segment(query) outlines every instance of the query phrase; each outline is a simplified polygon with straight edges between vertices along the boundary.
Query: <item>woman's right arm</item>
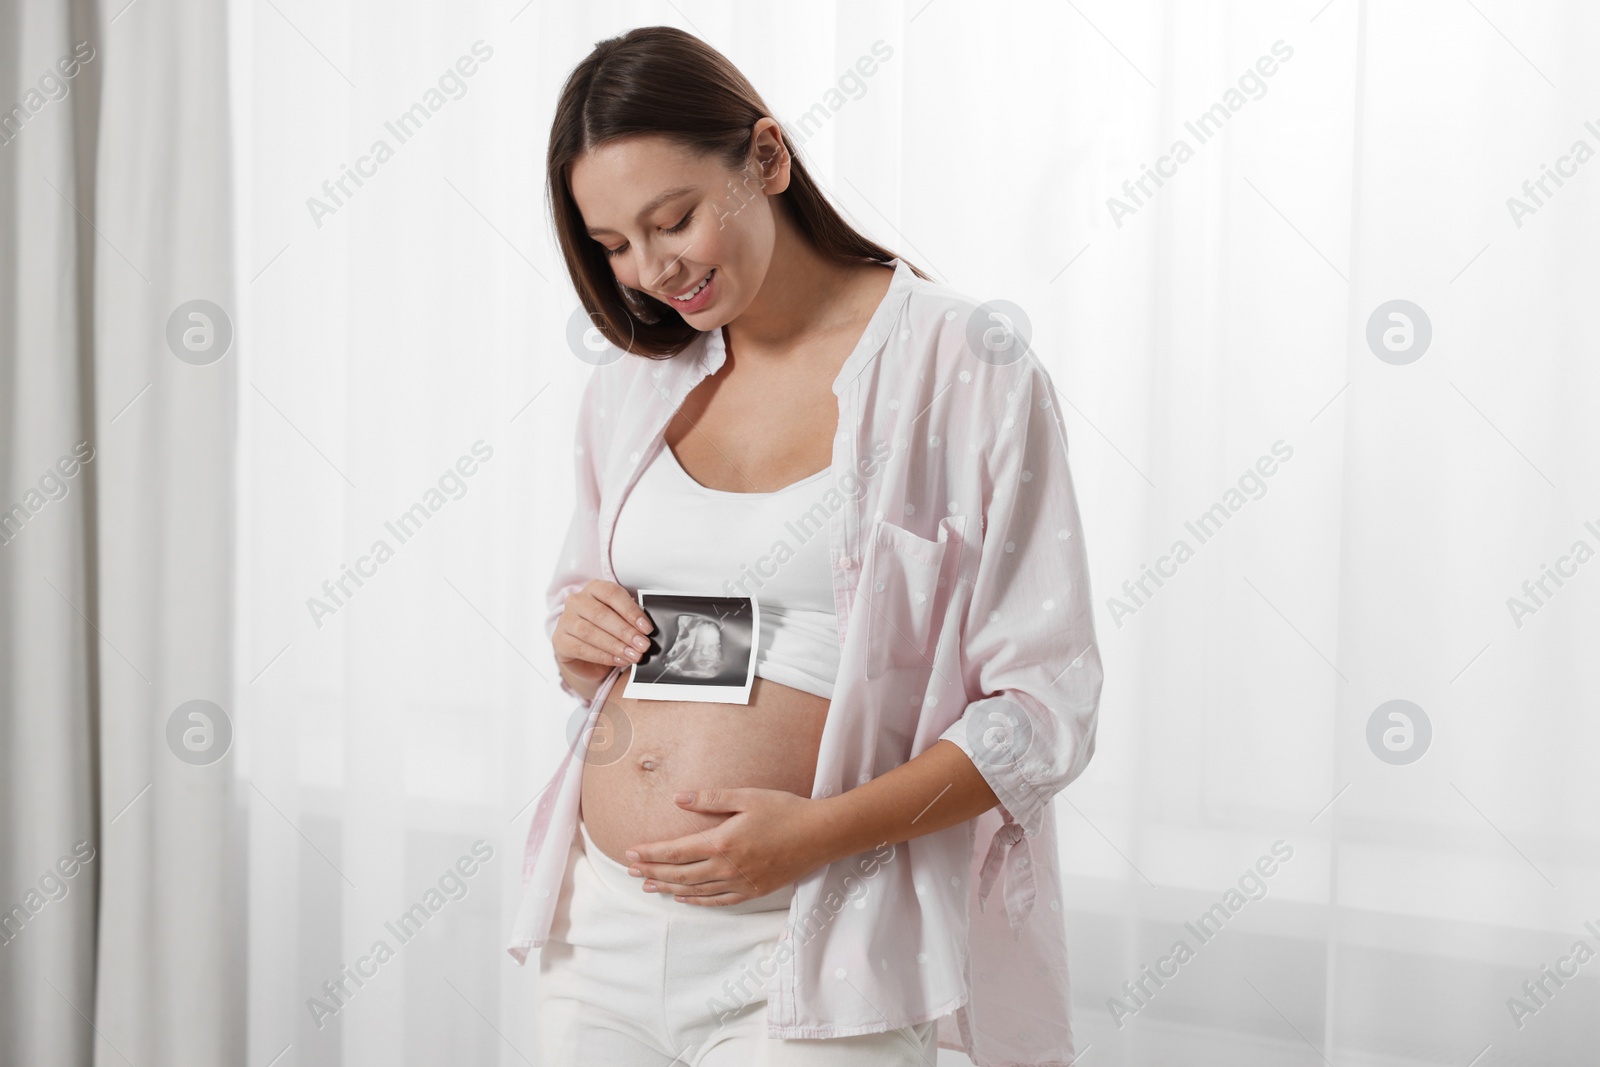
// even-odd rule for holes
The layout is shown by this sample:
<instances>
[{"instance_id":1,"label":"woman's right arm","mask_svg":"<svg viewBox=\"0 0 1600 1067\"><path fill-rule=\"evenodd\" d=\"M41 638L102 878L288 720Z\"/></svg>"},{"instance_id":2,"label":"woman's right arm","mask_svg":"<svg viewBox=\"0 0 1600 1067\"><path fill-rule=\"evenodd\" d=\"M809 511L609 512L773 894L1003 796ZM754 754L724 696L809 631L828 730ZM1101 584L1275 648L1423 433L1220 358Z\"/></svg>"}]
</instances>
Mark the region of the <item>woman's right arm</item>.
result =
<instances>
[{"instance_id":1,"label":"woman's right arm","mask_svg":"<svg viewBox=\"0 0 1600 1067\"><path fill-rule=\"evenodd\" d=\"M623 586L601 579L594 579L567 599L552 640L556 661L563 677L563 687L588 703L612 668L632 666L650 646L648 635L653 627L648 617Z\"/></svg>"},{"instance_id":2,"label":"woman's right arm","mask_svg":"<svg viewBox=\"0 0 1600 1067\"><path fill-rule=\"evenodd\" d=\"M563 691L588 704L612 668L638 662L638 641L654 627L625 587L602 578L598 521L600 505L600 472L603 466L604 430L596 417L597 407L608 407L607 388L618 377L603 366L592 371L579 404L575 440L575 503L562 549L546 592L547 613L545 631L553 649Z\"/></svg>"},{"instance_id":3,"label":"woman's right arm","mask_svg":"<svg viewBox=\"0 0 1600 1067\"><path fill-rule=\"evenodd\" d=\"M572 694L587 703L592 701L594 692L598 689L598 682L586 679L571 670L558 659L557 665L560 672L561 684L563 690Z\"/></svg>"}]
</instances>

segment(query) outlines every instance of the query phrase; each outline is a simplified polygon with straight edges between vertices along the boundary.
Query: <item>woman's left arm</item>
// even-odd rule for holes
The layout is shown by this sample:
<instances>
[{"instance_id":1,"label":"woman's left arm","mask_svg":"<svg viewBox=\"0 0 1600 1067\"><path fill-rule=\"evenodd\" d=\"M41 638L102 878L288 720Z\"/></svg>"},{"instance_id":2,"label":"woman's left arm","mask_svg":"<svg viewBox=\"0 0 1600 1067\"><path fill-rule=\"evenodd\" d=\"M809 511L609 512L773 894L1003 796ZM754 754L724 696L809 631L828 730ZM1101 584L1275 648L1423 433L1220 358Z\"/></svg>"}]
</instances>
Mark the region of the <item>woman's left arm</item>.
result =
<instances>
[{"instance_id":1,"label":"woman's left arm","mask_svg":"<svg viewBox=\"0 0 1600 1067\"><path fill-rule=\"evenodd\" d=\"M838 796L807 798L782 790L748 787L714 788L676 794L674 799L684 810L731 815L721 826L626 851L627 859L646 891L672 893L681 901L701 905L730 904L775 890L823 866L889 842L894 844L966 821L994 807L998 799L970 757L955 744L941 740L911 760Z\"/></svg>"},{"instance_id":2,"label":"woman's left arm","mask_svg":"<svg viewBox=\"0 0 1600 1067\"><path fill-rule=\"evenodd\" d=\"M1102 671L1093 626L1086 556L1058 397L1046 371L1031 357L1009 367L987 366L979 374L1015 376L971 385L1011 401L978 453L987 456L990 497L982 503L981 550L960 641L961 674L967 691L979 694L933 744L913 759L851 790L815 802L818 848L827 863L885 843L895 844L975 818L999 804L1006 823L1016 823L1026 836L1038 833L1049 800L1081 773L1093 754Z\"/></svg>"},{"instance_id":3,"label":"woman's left arm","mask_svg":"<svg viewBox=\"0 0 1600 1067\"><path fill-rule=\"evenodd\" d=\"M913 759L859 786L835 796L813 800L815 852L811 858L817 867L890 843L896 844L964 822L995 807L999 799L971 758L954 743L943 738Z\"/></svg>"}]
</instances>

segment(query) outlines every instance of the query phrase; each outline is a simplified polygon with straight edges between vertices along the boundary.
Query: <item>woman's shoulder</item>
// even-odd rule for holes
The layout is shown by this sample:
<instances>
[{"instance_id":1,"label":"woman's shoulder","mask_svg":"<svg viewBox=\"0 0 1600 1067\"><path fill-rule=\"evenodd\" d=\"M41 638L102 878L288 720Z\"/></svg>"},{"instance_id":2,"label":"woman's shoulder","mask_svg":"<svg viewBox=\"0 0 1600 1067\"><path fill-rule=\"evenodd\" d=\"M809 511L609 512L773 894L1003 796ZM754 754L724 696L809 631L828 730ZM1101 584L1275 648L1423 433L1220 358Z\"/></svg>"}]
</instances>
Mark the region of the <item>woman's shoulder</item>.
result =
<instances>
[{"instance_id":1,"label":"woman's shoulder","mask_svg":"<svg viewBox=\"0 0 1600 1067\"><path fill-rule=\"evenodd\" d=\"M655 424L660 404L670 405L688 368L706 355L706 334L700 334L674 355L653 357L609 347L584 360L590 365L580 391L576 416L576 435L580 455L588 454L591 460L604 467L615 457L631 453L641 448L640 428Z\"/></svg>"},{"instance_id":2,"label":"woman's shoulder","mask_svg":"<svg viewBox=\"0 0 1600 1067\"><path fill-rule=\"evenodd\" d=\"M964 312L970 313L983 303L964 291L936 279L925 279L911 272L909 279L909 290L908 305L923 315L940 315L953 311L959 315Z\"/></svg>"},{"instance_id":3,"label":"woman's shoulder","mask_svg":"<svg viewBox=\"0 0 1600 1067\"><path fill-rule=\"evenodd\" d=\"M1049 379L1032 348L1032 324L1024 309L1006 299L980 299L954 286L912 275L905 307L901 340L917 349L919 373L985 392L993 388L1008 392L1016 389L1019 383L1041 375Z\"/></svg>"},{"instance_id":4,"label":"woman's shoulder","mask_svg":"<svg viewBox=\"0 0 1600 1067\"><path fill-rule=\"evenodd\" d=\"M665 385L672 379L687 372L690 366L712 355L710 342L714 336L721 339L715 331L697 333L678 352L668 355L648 355L607 346L602 358L593 360L587 390L601 402L624 402L652 397L659 398Z\"/></svg>"}]
</instances>

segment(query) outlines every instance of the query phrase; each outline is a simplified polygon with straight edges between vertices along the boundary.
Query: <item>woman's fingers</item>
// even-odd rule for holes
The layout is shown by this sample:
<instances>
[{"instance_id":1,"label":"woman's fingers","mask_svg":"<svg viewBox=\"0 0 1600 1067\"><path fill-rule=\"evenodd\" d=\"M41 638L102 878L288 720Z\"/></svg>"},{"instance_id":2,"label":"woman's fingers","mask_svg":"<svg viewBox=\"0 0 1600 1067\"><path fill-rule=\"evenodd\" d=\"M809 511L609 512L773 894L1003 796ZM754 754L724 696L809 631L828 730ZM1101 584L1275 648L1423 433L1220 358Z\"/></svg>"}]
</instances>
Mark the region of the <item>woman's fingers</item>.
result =
<instances>
[{"instance_id":1,"label":"woman's fingers","mask_svg":"<svg viewBox=\"0 0 1600 1067\"><path fill-rule=\"evenodd\" d=\"M606 649L595 646L571 636L570 632L556 649L556 654L563 660L569 663L580 663L606 668L614 666L621 659Z\"/></svg>"},{"instance_id":2,"label":"woman's fingers","mask_svg":"<svg viewBox=\"0 0 1600 1067\"><path fill-rule=\"evenodd\" d=\"M603 658L599 661L608 664L629 664L638 662L649 647L649 639L632 627L608 605L597 601L578 605L577 616L570 628L573 635L590 646L602 650Z\"/></svg>"},{"instance_id":3,"label":"woman's fingers","mask_svg":"<svg viewBox=\"0 0 1600 1067\"><path fill-rule=\"evenodd\" d=\"M708 904L728 904L751 898L747 893L740 892L728 882L720 881L695 885L687 885L646 878L643 891L665 895L673 895L678 901Z\"/></svg>"},{"instance_id":4,"label":"woman's fingers","mask_svg":"<svg viewBox=\"0 0 1600 1067\"><path fill-rule=\"evenodd\" d=\"M568 659L580 659L606 666L627 665L638 662L649 648L649 639L633 620L637 618L649 619L628 597L626 591L614 583L595 580L568 601L560 630L561 644L556 653Z\"/></svg>"},{"instance_id":5,"label":"woman's fingers","mask_svg":"<svg viewBox=\"0 0 1600 1067\"><path fill-rule=\"evenodd\" d=\"M723 906L739 903L749 898L737 893L726 893L713 896L686 896L678 895L674 898L679 902L695 906Z\"/></svg>"},{"instance_id":6,"label":"woman's fingers","mask_svg":"<svg viewBox=\"0 0 1600 1067\"><path fill-rule=\"evenodd\" d=\"M596 600L609 607L624 624L629 639L638 635L647 635L655 628L647 615L625 588L613 582L597 579L588 583L584 590ZM622 637L623 633L619 632L615 636Z\"/></svg>"},{"instance_id":7,"label":"woman's fingers","mask_svg":"<svg viewBox=\"0 0 1600 1067\"><path fill-rule=\"evenodd\" d=\"M691 898L698 902L713 901L719 903L730 903L762 895L750 881L737 875L731 878L711 877L699 882L671 881L650 872L662 870L663 864L635 863L630 865L630 874L638 870L645 891ZM688 867L669 872L679 879L696 877Z\"/></svg>"}]
</instances>

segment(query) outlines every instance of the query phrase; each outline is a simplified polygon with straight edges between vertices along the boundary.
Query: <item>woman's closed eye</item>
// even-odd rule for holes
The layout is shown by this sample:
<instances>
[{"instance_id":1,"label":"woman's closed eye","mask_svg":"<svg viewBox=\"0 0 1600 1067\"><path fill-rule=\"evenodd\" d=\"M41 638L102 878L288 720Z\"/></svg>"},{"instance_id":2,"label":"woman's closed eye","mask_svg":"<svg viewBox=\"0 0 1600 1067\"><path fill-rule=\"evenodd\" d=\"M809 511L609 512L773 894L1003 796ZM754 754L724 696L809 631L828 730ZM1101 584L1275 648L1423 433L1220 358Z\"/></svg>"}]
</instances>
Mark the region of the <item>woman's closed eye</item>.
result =
<instances>
[{"instance_id":1,"label":"woman's closed eye","mask_svg":"<svg viewBox=\"0 0 1600 1067\"><path fill-rule=\"evenodd\" d=\"M675 234L684 230L692 221L695 214L695 210L690 210L679 222L670 227L663 228L662 233ZM607 257L614 257L625 253L629 246L625 243L614 249L605 247L604 252Z\"/></svg>"}]
</instances>

